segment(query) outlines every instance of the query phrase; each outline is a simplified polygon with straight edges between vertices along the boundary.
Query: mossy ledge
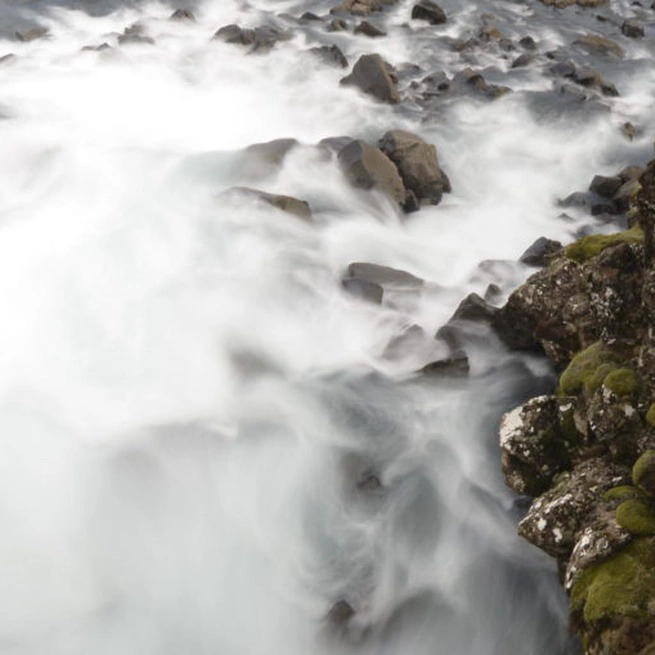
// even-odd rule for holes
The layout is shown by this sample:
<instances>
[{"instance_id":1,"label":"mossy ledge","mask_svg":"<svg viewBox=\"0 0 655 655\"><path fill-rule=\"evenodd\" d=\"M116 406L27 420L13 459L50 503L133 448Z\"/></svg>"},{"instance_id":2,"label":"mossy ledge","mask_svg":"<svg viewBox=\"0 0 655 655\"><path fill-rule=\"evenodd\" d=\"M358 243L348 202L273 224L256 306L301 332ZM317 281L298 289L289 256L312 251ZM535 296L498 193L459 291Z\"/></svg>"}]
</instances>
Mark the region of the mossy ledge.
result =
<instances>
[{"instance_id":1,"label":"mossy ledge","mask_svg":"<svg viewBox=\"0 0 655 655\"><path fill-rule=\"evenodd\" d=\"M625 231L611 234L600 234L588 235L569 245L564 251L566 257L579 263L585 262L601 253L605 249L618 243L643 243L644 239L643 232L640 227L636 226Z\"/></svg>"},{"instance_id":2,"label":"mossy ledge","mask_svg":"<svg viewBox=\"0 0 655 655\"><path fill-rule=\"evenodd\" d=\"M635 535L655 535L655 508L652 504L640 499L635 498L624 501L617 509L616 514L617 523L628 532Z\"/></svg>"},{"instance_id":3,"label":"mossy ledge","mask_svg":"<svg viewBox=\"0 0 655 655\"><path fill-rule=\"evenodd\" d=\"M622 358L605 345L602 341L597 341L576 355L561 376L558 391L559 396L574 395L582 389L588 393L593 393L602 385L609 375L618 370L626 370L621 367ZM623 381L625 387L625 373L618 376L619 387Z\"/></svg>"}]
</instances>

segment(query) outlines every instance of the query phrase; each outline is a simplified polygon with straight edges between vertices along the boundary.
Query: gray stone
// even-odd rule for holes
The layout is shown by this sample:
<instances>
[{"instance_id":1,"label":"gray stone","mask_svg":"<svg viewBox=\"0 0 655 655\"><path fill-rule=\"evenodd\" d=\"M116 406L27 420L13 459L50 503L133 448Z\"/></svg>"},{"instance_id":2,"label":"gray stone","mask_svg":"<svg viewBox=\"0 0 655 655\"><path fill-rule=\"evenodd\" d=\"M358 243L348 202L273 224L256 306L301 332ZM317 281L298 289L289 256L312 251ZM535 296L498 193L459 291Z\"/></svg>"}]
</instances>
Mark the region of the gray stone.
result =
<instances>
[{"instance_id":1,"label":"gray stone","mask_svg":"<svg viewBox=\"0 0 655 655\"><path fill-rule=\"evenodd\" d=\"M446 22L447 18L445 13L441 7L431 0L422 0L412 7L412 11L411 16L413 19L424 20L434 25L438 24L442 24Z\"/></svg>"},{"instance_id":2,"label":"gray stone","mask_svg":"<svg viewBox=\"0 0 655 655\"><path fill-rule=\"evenodd\" d=\"M361 56L354 66L351 74L341 80L341 85L355 86L365 93L374 97L380 101L396 105L400 100L390 65L377 54L370 54Z\"/></svg>"}]
</instances>

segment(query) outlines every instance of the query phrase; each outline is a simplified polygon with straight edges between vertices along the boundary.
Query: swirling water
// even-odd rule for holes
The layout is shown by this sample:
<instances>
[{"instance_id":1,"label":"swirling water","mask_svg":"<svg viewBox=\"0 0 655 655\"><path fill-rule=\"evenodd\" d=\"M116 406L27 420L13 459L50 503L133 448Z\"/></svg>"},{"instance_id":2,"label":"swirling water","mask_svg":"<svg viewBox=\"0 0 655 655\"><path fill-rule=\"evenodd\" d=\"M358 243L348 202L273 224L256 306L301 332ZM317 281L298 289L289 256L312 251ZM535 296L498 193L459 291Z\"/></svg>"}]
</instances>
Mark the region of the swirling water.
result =
<instances>
[{"instance_id":1,"label":"swirling water","mask_svg":"<svg viewBox=\"0 0 655 655\"><path fill-rule=\"evenodd\" d=\"M593 63L620 88L621 97L572 107L539 67L512 70L496 51L479 50L471 62L515 90L493 102L455 93L427 107L410 98L411 64L452 74L467 63L445 38L466 36L479 27L481 13L490 12L508 38L532 35L544 51L565 45L588 28L612 30L581 9L558 13L535 2L444 3L450 22L437 28L409 20L412 2L401 1L377 18L389 35L375 40L289 19L307 10L325 14L332 2L206 0L192 5L197 22L172 22L170 4L104 2L5 2L0 53L17 55L0 63L0 129L5 155L0 162L0 292L2 352L0 371L0 652L15 655L275 655L410 654L533 655L578 652L567 632L567 607L552 563L514 535L519 511L501 476L496 431L500 413L553 383L549 368L538 358L509 353L481 326L468 335L469 379L426 379L413 372L442 353L431 337L468 293L497 283L505 295L531 271L515 260L538 235L567 241L590 217L574 209L562 220L555 200L587 186L592 175L649 159L654 80L649 39L627 42L623 61ZM354 190L317 141L346 134L374 141L390 128L414 131L436 145L454 190L442 203L405 218L381 195ZM377 51L398 67L406 100L398 107L384 106L338 82L344 73L310 57L308 47L338 43L352 63L363 52ZM410 271L428 282L420 292L400 294L379 307L344 294L339 282L349 262L369 261ZM252 26L273 20L293 30L293 38L260 55L210 38L217 28L232 22ZM315 213L312 225L248 198L221 194L236 183L308 199ZM283 136L300 141L277 169L245 167L242 148ZM139 21L156 42L84 52L81 47L109 42ZM346 630L334 630L325 617L339 600L356 610ZM409 325L420 325L427 337L414 344L387 348ZM49 38L19 43L11 34L38 24L49 28ZM628 119L643 131L630 143L618 129ZM611 10L627 12L627 3L612 3Z\"/></svg>"}]
</instances>

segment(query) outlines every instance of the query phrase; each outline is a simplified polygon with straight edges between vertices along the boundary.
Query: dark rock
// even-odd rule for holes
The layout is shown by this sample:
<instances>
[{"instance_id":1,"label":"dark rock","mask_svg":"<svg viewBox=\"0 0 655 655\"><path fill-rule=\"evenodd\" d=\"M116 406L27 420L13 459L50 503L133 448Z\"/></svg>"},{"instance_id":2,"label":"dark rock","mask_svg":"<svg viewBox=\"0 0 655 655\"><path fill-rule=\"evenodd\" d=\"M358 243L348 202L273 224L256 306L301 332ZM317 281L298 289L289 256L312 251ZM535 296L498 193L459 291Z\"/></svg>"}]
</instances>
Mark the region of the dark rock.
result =
<instances>
[{"instance_id":1,"label":"dark rock","mask_svg":"<svg viewBox=\"0 0 655 655\"><path fill-rule=\"evenodd\" d=\"M643 26L635 21L630 20L626 20L621 27L621 32L626 36L630 38L640 38L644 36L645 32Z\"/></svg>"},{"instance_id":2,"label":"dark rock","mask_svg":"<svg viewBox=\"0 0 655 655\"><path fill-rule=\"evenodd\" d=\"M42 38L43 38L49 35L49 29L42 27L38 27L22 32L16 32L15 35L16 39L23 42L28 42Z\"/></svg>"},{"instance_id":3,"label":"dark rock","mask_svg":"<svg viewBox=\"0 0 655 655\"><path fill-rule=\"evenodd\" d=\"M389 267L376 264L360 262L356 262L349 265L347 271L347 277L362 279L382 286L383 288L387 286L404 289L418 289L422 288L424 284L423 280L405 271Z\"/></svg>"},{"instance_id":4,"label":"dark rock","mask_svg":"<svg viewBox=\"0 0 655 655\"><path fill-rule=\"evenodd\" d=\"M348 66L348 61L339 47L335 45L325 46L314 47L309 50L310 52L318 57L325 63L329 65L345 68Z\"/></svg>"},{"instance_id":5,"label":"dark rock","mask_svg":"<svg viewBox=\"0 0 655 655\"><path fill-rule=\"evenodd\" d=\"M461 302L449 322L452 321L463 320L475 322L491 322L498 309L488 303L476 293L472 293L465 297Z\"/></svg>"},{"instance_id":6,"label":"dark rock","mask_svg":"<svg viewBox=\"0 0 655 655\"><path fill-rule=\"evenodd\" d=\"M352 278L346 278L341 281L342 288L348 293L360 299L376 304L381 304L383 297L383 288L378 284L366 280L350 277Z\"/></svg>"},{"instance_id":7,"label":"dark rock","mask_svg":"<svg viewBox=\"0 0 655 655\"><path fill-rule=\"evenodd\" d=\"M624 183L630 181L637 180L643 173L645 169L641 166L631 165L633 166L628 166L621 170L618 175Z\"/></svg>"},{"instance_id":8,"label":"dark rock","mask_svg":"<svg viewBox=\"0 0 655 655\"><path fill-rule=\"evenodd\" d=\"M457 377L463 377L468 375L470 369L468 356L464 350L456 350L446 358L431 362L423 367L420 372L426 375L432 376Z\"/></svg>"},{"instance_id":9,"label":"dark rock","mask_svg":"<svg viewBox=\"0 0 655 655\"><path fill-rule=\"evenodd\" d=\"M573 42L573 45L577 46L582 49L591 54L607 56L613 56L619 58L623 58L624 52L622 48L614 41L608 38L595 34L587 34L580 37Z\"/></svg>"},{"instance_id":10,"label":"dark rock","mask_svg":"<svg viewBox=\"0 0 655 655\"><path fill-rule=\"evenodd\" d=\"M519 44L526 50L531 51L535 51L537 48L535 40L530 36L525 36L519 40Z\"/></svg>"},{"instance_id":11,"label":"dark rock","mask_svg":"<svg viewBox=\"0 0 655 655\"><path fill-rule=\"evenodd\" d=\"M331 607L326 617L326 622L334 627L340 628L345 626L352 618L355 614L355 611L351 605L345 600L339 600Z\"/></svg>"},{"instance_id":12,"label":"dark rock","mask_svg":"<svg viewBox=\"0 0 655 655\"><path fill-rule=\"evenodd\" d=\"M242 28L234 23L220 28L215 34L213 39L223 41L227 43L247 46L250 45L253 52L260 51L264 52L271 49L277 42L289 40L292 36L290 32L282 30L273 26L263 26L252 29Z\"/></svg>"},{"instance_id":13,"label":"dark rock","mask_svg":"<svg viewBox=\"0 0 655 655\"><path fill-rule=\"evenodd\" d=\"M524 67L528 65L534 61L534 54L526 52L518 56L511 64L511 68L517 68Z\"/></svg>"},{"instance_id":14,"label":"dark rock","mask_svg":"<svg viewBox=\"0 0 655 655\"><path fill-rule=\"evenodd\" d=\"M358 188L368 189L377 188L393 199L399 204L403 204L406 196L406 191L402 180L395 165L381 150L362 141L357 140L350 143L339 151L338 160L351 183Z\"/></svg>"},{"instance_id":15,"label":"dark rock","mask_svg":"<svg viewBox=\"0 0 655 655\"><path fill-rule=\"evenodd\" d=\"M180 9L175 10L170 16L170 20L185 21L196 22L195 16L190 10L186 9Z\"/></svg>"},{"instance_id":16,"label":"dark rock","mask_svg":"<svg viewBox=\"0 0 655 655\"><path fill-rule=\"evenodd\" d=\"M236 192L252 198L258 199L286 213L288 213L308 221L311 219L311 210L307 202L290 196L277 194L273 194L256 189L245 187L233 187L227 192Z\"/></svg>"},{"instance_id":17,"label":"dark rock","mask_svg":"<svg viewBox=\"0 0 655 655\"><path fill-rule=\"evenodd\" d=\"M498 285L494 283L490 283L487 287L483 296L485 301L489 303L496 302L501 298L502 294L502 289Z\"/></svg>"},{"instance_id":18,"label":"dark rock","mask_svg":"<svg viewBox=\"0 0 655 655\"><path fill-rule=\"evenodd\" d=\"M367 16L374 12L382 11L387 6L394 4L398 0L344 0L341 4L330 10L330 13L348 13L357 16Z\"/></svg>"},{"instance_id":19,"label":"dark rock","mask_svg":"<svg viewBox=\"0 0 655 655\"><path fill-rule=\"evenodd\" d=\"M327 27L327 31L332 32L337 32L346 30L348 26L346 22L342 19L334 19L330 21Z\"/></svg>"},{"instance_id":20,"label":"dark rock","mask_svg":"<svg viewBox=\"0 0 655 655\"><path fill-rule=\"evenodd\" d=\"M392 76L392 70L389 64L377 54L362 55L355 64L351 74L341 80L341 84L355 86L365 93L383 102L395 104L401 100L396 88L396 84Z\"/></svg>"},{"instance_id":21,"label":"dark rock","mask_svg":"<svg viewBox=\"0 0 655 655\"><path fill-rule=\"evenodd\" d=\"M487 89L488 85L483 76L478 72L470 68L467 68L460 71L454 76L453 81L456 83L469 86L480 91L484 91Z\"/></svg>"},{"instance_id":22,"label":"dark rock","mask_svg":"<svg viewBox=\"0 0 655 655\"><path fill-rule=\"evenodd\" d=\"M133 44L137 45L141 44L148 45L155 45L155 40L151 37L140 34L123 34L118 37L118 43L121 45L126 45Z\"/></svg>"},{"instance_id":23,"label":"dark rock","mask_svg":"<svg viewBox=\"0 0 655 655\"><path fill-rule=\"evenodd\" d=\"M438 24L442 24L446 22L447 18L445 13L441 7L431 0L422 0L412 7L411 19L424 20L434 25Z\"/></svg>"},{"instance_id":24,"label":"dark rock","mask_svg":"<svg viewBox=\"0 0 655 655\"><path fill-rule=\"evenodd\" d=\"M622 133L627 139L631 141L635 139L638 135L638 129L629 121L622 124L620 129Z\"/></svg>"},{"instance_id":25,"label":"dark rock","mask_svg":"<svg viewBox=\"0 0 655 655\"><path fill-rule=\"evenodd\" d=\"M111 47L108 43L104 42L104 43L98 45L92 46L91 45L85 46L81 49L81 51L85 51L100 52L109 49L111 49Z\"/></svg>"},{"instance_id":26,"label":"dark rock","mask_svg":"<svg viewBox=\"0 0 655 655\"><path fill-rule=\"evenodd\" d=\"M511 88L503 85L488 85L483 94L493 100L505 95L513 90Z\"/></svg>"},{"instance_id":27,"label":"dark rock","mask_svg":"<svg viewBox=\"0 0 655 655\"><path fill-rule=\"evenodd\" d=\"M13 53L9 53L0 57L0 64L3 64L16 59L16 57Z\"/></svg>"},{"instance_id":28,"label":"dark rock","mask_svg":"<svg viewBox=\"0 0 655 655\"><path fill-rule=\"evenodd\" d=\"M362 34L366 36L373 37L379 37L386 36L387 33L379 27L368 21L364 20L359 23L354 29L354 33L358 34Z\"/></svg>"},{"instance_id":29,"label":"dark rock","mask_svg":"<svg viewBox=\"0 0 655 655\"><path fill-rule=\"evenodd\" d=\"M440 167L435 146L427 143L417 135L401 130L394 130L386 133L379 142L379 147L397 167L406 189L412 192L419 201L424 201L431 204L438 204L441 200L443 193L450 190L450 184Z\"/></svg>"},{"instance_id":30,"label":"dark rock","mask_svg":"<svg viewBox=\"0 0 655 655\"><path fill-rule=\"evenodd\" d=\"M321 17L314 13L309 11L305 11L300 17L300 20L304 21L313 22L318 22L323 20Z\"/></svg>"},{"instance_id":31,"label":"dark rock","mask_svg":"<svg viewBox=\"0 0 655 655\"><path fill-rule=\"evenodd\" d=\"M433 94L437 93L439 94L448 90L450 86L450 80L444 71L436 71L423 78L422 82L426 88L426 94Z\"/></svg>"},{"instance_id":32,"label":"dark rock","mask_svg":"<svg viewBox=\"0 0 655 655\"><path fill-rule=\"evenodd\" d=\"M213 38L227 43L245 45L253 45L255 37L253 29L245 29L236 24L229 24L218 29Z\"/></svg>"},{"instance_id":33,"label":"dark rock","mask_svg":"<svg viewBox=\"0 0 655 655\"><path fill-rule=\"evenodd\" d=\"M573 78L576 72L575 65L570 61L562 61L552 65L549 69L549 72L554 75L560 77Z\"/></svg>"},{"instance_id":34,"label":"dark rock","mask_svg":"<svg viewBox=\"0 0 655 655\"><path fill-rule=\"evenodd\" d=\"M562 249L562 244L558 241L552 240L545 237L540 237L523 253L519 259L520 262L531 266L542 267L547 265L551 257Z\"/></svg>"},{"instance_id":35,"label":"dark rock","mask_svg":"<svg viewBox=\"0 0 655 655\"><path fill-rule=\"evenodd\" d=\"M624 182L619 176L612 176L610 177L595 175L591 183L589 189L601 197L610 199L614 197Z\"/></svg>"}]
</instances>

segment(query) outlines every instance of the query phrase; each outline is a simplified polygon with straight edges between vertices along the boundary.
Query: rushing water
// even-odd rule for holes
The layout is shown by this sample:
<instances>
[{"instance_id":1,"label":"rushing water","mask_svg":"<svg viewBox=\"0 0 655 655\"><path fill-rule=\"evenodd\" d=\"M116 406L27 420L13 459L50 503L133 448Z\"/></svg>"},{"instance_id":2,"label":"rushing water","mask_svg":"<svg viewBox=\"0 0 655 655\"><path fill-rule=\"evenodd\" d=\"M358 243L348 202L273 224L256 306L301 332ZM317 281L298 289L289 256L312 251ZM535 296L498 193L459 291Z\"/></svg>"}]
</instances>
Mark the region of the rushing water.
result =
<instances>
[{"instance_id":1,"label":"rushing water","mask_svg":"<svg viewBox=\"0 0 655 655\"><path fill-rule=\"evenodd\" d=\"M290 22L295 36L262 56L209 38L227 22L256 25L285 13L327 12L332 2L206 0L193 5L197 23L168 21L172 6L152 3L85 3L4 2L0 51L18 56L0 63L0 132L5 157L0 160L0 526L0 652L9 655L343 655L540 655L578 652L566 633L566 602L552 564L514 535L518 510L500 475L496 431L499 414L552 382L541 360L508 353L482 327L468 335L469 380L425 380L412 372L443 353L431 338L466 294L495 282L506 294L531 271L514 261L538 235L566 240L591 218L579 210L560 220L556 200L587 186L592 176L648 159L655 85L649 39L626 43L626 60L597 66L620 87L621 98L604 101L613 111L592 111L549 93L553 83L537 67L513 71L495 52L478 52L476 62L516 91L493 102L455 94L427 111L409 98L399 107L384 106L337 82L344 74L307 54L310 46L337 43L351 60L373 50L400 67L405 61L452 74L467 64L441 37L466 35L480 27L480 13L490 11L510 39L532 34L545 52L595 25L593 14L571 9L566 20L536 2L445 3L450 22L436 29L409 20L411 2L402 1L379 18L389 36L375 40ZM374 141L394 126L409 129L435 144L455 191L440 204L405 218L382 196L351 189L334 160L313 145L325 137L348 134ZM421 293L402 294L380 308L346 295L338 282L352 261L375 262L409 271L429 282ZM315 212L311 226L247 197L221 194L235 183L308 199ZM282 136L300 141L278 170L245 166L242 148ZM116 35L139 20L157 43L81 52L83 45L116 44ZM345 632L330 626L325 616L342 599L356 610ZM386 347L410 325L420 325L428 336L404 347ZM11 34L38 23L50 29L50 37L21 44ZM628 143L618 127L629 119L644 131Z\"/></svg>"}]
</instances>

